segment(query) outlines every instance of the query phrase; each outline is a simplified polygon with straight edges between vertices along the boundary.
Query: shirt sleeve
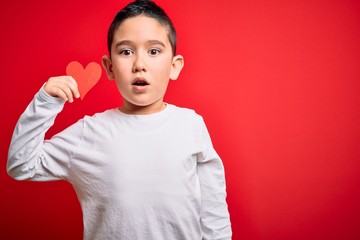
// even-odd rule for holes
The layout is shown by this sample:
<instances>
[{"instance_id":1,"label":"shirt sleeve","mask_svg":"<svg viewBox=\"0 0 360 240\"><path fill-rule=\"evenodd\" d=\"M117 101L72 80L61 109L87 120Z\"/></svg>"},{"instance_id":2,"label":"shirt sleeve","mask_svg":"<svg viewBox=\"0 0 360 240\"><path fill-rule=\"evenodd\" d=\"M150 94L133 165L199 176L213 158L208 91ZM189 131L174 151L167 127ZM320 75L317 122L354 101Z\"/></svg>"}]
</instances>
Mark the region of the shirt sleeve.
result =
<instances>
[{"instance_id":1,"label":"shirt sleeve","mask_svg":"<svg viewBox=\"0 0 360 240\"><path fill-rule=\"evenodd\" d=\"M232 235L230 218L226 201L226 187L223 163L213 147L207 128L202 118L200 119L200 143L201 141L203 151L198 155L197 171L201 188L201 225L203 236L203 240L230 240Z\"/></svg>"},{"instance_id":2,"label":"shirt sleeve","mask_svg":"<svg viewBox=\"0 0 360 240\"><path fill-rule=\"evenodd\" d=\"M60 180L68 178L71 157L76 145L80 142L82 129L80 121L58 134L49 140L44 140L45 134L50 127L54 124L55 117L63 109L64 101L60 99L48 95L42 88L35 96L24 112L20 117L16 125L12 138L8 154L7 171L10 176L18 180L45 181Z\"/></svg>"}]
</instances>

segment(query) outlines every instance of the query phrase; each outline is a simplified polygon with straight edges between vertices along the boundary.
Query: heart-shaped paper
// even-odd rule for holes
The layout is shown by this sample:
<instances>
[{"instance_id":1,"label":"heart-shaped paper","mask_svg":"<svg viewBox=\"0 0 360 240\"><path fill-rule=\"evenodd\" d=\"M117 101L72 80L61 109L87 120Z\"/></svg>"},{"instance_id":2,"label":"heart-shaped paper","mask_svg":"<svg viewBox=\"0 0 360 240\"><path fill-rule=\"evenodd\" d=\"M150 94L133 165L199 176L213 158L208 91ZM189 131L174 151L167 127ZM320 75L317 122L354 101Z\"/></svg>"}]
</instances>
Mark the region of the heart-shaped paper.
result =
<instances>
[{"instance_id":1,"label":"heart-shaped paper","mask_svg":"<svg viewBox=\"0 0 360 240\"><path fill-rule=\"evenodd\" d=\"M95 62L91 62L87 65L85 69L83 67L80 63L76 61L72 61L67 65L66 70L66 74L73 77L77 82L81 99L83 99L90 89L95 86L95 85L99 80L101 76L102 72L101 66L97 63Z\"/></svg>"}]
</instances>

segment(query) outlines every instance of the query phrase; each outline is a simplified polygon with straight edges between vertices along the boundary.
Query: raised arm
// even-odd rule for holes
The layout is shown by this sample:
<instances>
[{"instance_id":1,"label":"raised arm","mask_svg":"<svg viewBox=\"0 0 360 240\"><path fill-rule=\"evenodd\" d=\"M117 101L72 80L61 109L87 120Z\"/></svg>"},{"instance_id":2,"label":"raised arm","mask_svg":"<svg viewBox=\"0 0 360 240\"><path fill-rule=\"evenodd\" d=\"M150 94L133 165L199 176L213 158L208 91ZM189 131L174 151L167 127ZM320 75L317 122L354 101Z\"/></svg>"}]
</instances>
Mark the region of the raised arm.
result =
<instances>
[{"instance_id":1,"label":"raised arm","mask_svg":"<svg viewBox=\"0 0 360 240\"><path fill-rule=\"evenodd\" d=\"M63 108L65 101L73 102L73 96L78 97L79 95L76 83L72 77L65 76L51 78L35 96L33 100L28 106L25 111L20 117L15 128L9 149L7 167L7 171L10 176L18 180L32 180L37 181L54 180L66 178L66 171L68 158L68 149L69 141L64 141L64 138L54 137L53 141L44 141L45 132L53 125L56 116ZM72 132L76 131L74 127Z\"/></svg>"}]
</instances>

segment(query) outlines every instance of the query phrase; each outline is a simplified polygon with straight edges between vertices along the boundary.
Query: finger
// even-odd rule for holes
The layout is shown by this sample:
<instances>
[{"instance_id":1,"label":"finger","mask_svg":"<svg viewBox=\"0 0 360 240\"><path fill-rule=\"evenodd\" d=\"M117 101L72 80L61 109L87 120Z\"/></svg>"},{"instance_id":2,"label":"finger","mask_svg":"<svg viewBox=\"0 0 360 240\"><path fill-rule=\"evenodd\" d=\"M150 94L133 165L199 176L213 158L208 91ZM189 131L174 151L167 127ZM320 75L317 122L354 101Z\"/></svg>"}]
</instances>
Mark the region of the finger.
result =
<instances>
[{"instance_id":1,"label":"finger","mask_svg":"<svg viewBox=\"0 0 360 240\"><path fill-rule=\"evenodd\" d=\"M71 76L66 76L67 81L68 85L72 92L73 96L76 96L74 97L79 98L80 96L79 90L78 89L78 85L75 79Z\"/></svg>"},{"instance_id":2,"label":"finger","mask_svg":"<svg viewBox=\"0 0 360 240\"><path fill-rule=\"evenodd\" d=\"M58 80L56 84L66 95L68 100L70 103L73 102L73 98L74 96L76 97L79 95L76 81L71 77L69 76L64 76L57 79Z\"/></svg>"},{"instance_id":3,"label":"finger","mask_svg":"<svg viewBox=\"0 0 360 240\"><path fill-rule=\"evenodd\" d=\"M78 88L77 83L73 77L69 76L61 76L57 77L51 77L45 85L44 88L45 91L52 96L57 97L59 97L66 101L73 102L73 96L77 97L81 97L80 96Z\"/></svg>"},{"instance_id":4,"label":"finger","mask_svg":"<svg viewBox=\"0 0 360 240\"><path fill-rule=\"evenodd\" d=\"M66 94L62 89L58 87L54 87L52 90L52 91L55 95L56 96L60 98L65 101L68 101L69 100Z\"/></svg>"},{"instance_id":5,"label":"finger","mask_svg":"<svg viewBox=\"0 0 360 240\"><path fill-rule=\"evenodd\" d=\"M71 104L73 101L73 94L69 84L67 83L59 83L58 86L61 90L65 93L66 97Z\"/></svg>"}]
</instances>

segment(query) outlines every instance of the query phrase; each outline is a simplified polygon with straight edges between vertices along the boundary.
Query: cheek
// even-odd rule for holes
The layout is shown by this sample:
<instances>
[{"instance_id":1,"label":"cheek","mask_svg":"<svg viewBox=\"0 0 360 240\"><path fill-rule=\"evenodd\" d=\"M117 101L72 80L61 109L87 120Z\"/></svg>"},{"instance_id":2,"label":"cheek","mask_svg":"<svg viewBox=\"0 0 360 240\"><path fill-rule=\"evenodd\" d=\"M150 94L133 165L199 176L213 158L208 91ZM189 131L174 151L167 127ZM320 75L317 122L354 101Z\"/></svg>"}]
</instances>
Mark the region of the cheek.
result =
<instances>
[{"instance_id":1,"label":"cheek","mask_svg":"<svg viewBox=\"0 0 360 240\"><path fill-rule=\"evenodd\" d=\"M170 64L168 60L166 61L159 61L158 63L154 64L153 70L158 76L162 76L164 78L169 78L169 77L171 70L171 62Z\"/></svg>"},{"instance_id":2,"label":"cheek","mask_svg":"<svg viewBox=\"0 0 360 240\"><path fill-rule=\"evenodd\" d=\"M113 70L116 75L120 76L125 74L130 71L131 71L131 64L127 61L119 61L113 66L114 68Z\"/></svg>"},{"instance_id":3,"label":"cheek","mask_svg":"<svg viewBox=\"0 0 360 240\"><path fill-rule=\"evenodd\" d=\"M126 87L128 83L129 79L131 79L131 77L129 76L131 73L131 68L128 62L126 61L119 61L114 64L113 69L115 80L117 85L119 89L124 90Z\"/></svg>"}]
</instances>

